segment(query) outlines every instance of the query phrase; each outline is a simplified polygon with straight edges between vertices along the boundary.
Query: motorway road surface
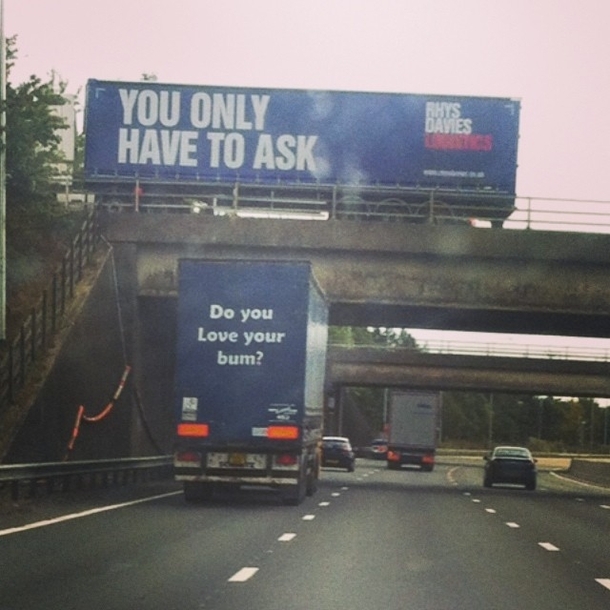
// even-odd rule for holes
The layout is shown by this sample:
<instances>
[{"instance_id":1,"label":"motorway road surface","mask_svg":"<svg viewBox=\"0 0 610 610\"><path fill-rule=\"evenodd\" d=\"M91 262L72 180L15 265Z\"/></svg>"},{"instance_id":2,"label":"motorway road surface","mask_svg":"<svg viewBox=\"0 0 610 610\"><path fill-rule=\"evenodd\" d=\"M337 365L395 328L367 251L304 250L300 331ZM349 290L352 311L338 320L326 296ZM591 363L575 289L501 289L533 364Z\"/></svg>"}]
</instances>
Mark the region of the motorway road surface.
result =
<instances>
[{"instance_id":1,"label":"motorway road surface","mask_svg":"<svg viewBox=\"0 0 610 610\"><path fill-rule=\"evenodd\" d=\"M384 463L360 459L354 473L325 469L318 493L297 507L284 507L272 493L253 491L222 495L207 504L186 505L175 482L155 483L108 491L58 495L0 513L0 610L171 610L309 610L382 608L386 610L586 610L610 608L610 555L607 550L610 527L610 491L576 484L542 472L537 492L508 487L482 488L482 468L441 463L432 473L386 470Z\"/></svg>"}]
</instances>

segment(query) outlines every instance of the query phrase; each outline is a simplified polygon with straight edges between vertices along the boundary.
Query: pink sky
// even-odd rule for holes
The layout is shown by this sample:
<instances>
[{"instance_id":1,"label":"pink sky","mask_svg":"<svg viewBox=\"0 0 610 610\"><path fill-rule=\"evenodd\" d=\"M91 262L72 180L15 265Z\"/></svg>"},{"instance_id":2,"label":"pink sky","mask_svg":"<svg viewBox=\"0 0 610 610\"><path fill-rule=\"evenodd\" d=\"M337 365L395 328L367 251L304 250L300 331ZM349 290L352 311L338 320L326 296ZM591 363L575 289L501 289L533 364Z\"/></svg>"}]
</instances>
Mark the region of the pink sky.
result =
<instances>
[{"instance_id":1,"label":"pink sky","mask_svg":"<svg viewBox=\"0 0 610 610\"><path fill-rule=\"evenodd\" d=\"M610 34L610 3L606 0L364 0L142 0L107 0L95 3L84 0L3 0L6 36L18 35L19 59L10 80L20 83L32 73L45 78L54 70L68 85L69 93L83 92L87 79L139 80L143 73L155 73L162 82L198 84L512 97L522 99L517 192L523 196L610 200Z\"/></svg>"},{"instance_id":2,"label":"pink sky","mask_svg":"<svg viewBox=\"0 0 610 610\"><path fill-rule=\"evenodd\" d=\"M610 4L605 0L396 0L228 0L218 1L192 0L106 0L98 4L80 0L4 0L6 36L17 34L20 57L10 80L20 83L33 73L44 78L54 70L69 83L69 92L82 91L87 79L139 80L142 72L155 73L160 81L197 84L326 89L514 97L522 101L517 191L521 195L610 200L610 121L607 116L610 105L610 37L607 31L610 20Z\"/></svg>"}]
</instances>

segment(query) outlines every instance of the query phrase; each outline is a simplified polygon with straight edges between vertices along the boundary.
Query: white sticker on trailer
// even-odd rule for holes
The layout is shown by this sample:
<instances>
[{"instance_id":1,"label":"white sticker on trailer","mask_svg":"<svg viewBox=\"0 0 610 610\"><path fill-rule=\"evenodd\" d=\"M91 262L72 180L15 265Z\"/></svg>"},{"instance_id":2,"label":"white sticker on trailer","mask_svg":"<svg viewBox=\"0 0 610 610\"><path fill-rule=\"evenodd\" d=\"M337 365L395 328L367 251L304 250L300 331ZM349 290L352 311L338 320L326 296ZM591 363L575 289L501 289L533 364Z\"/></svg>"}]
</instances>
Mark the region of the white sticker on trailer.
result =
<instances>
[{"instance_id":1,"label":"white sticker on trailer","mask_svg":"<svg viewBox=\"0 0 610 610\"><path fill-rule=\"evenodd\" d=\"M198 397L183 397L182 402L182 421L197 421L198 401Z\"/></svg>"}]
</instances>

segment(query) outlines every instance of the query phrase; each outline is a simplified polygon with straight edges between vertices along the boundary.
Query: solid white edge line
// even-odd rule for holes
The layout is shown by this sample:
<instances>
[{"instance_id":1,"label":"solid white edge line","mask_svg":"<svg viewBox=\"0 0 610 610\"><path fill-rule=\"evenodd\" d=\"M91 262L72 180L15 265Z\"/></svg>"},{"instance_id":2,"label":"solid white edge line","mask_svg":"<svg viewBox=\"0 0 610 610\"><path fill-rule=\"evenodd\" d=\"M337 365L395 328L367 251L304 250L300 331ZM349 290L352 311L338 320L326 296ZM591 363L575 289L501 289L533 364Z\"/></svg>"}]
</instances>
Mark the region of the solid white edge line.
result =
<instances>
[{"instance_id":1,"label":"solid white edge line","mask_svg":"<svg viewBox=\"0 0 610 610\"><path fill-rule=\"evenodd\" d=\"M78 513L74 513L21 526L0 530L0 536L4 536L29 530L44 527L58 523L89 516L107 511L114 510L175 495L182 494L182 490L168 493L152 496L118 504L110 505L87 510Z\"/></svg>"},{"instance_id":2,"label":"solid white edge line","mask_svg":"<svg viewBox=\"0 0 610 610\"><path fill-rule=\"evenodd\" d=\"M228 582L244 582L248 580L254 576L258 572L259 568L253 567L245 567L241 569L228 579Z\"/></svg>"},{"instance_id":3,"label":"solid white edge line","mask_svg":"<svg viewBox=\"0 0 610 610\"><path fill-rule=\"evenodd\" d=\"M548 474L555 477L583 487L595 488L607 491L608 487L606 486L597 485L578 480L563 476L558 472L552 471Z\"/></svg>"},{"instance_id":4,"label":"solid white edge line","mask_svg":"<svg viewBox=\"0 0 610 610\"><path fill-rule=\"evenodd\" d=\"M609 589L610 591L610 578L598 578L594 580L607 589Z\"/></svg>"}]
</instances>

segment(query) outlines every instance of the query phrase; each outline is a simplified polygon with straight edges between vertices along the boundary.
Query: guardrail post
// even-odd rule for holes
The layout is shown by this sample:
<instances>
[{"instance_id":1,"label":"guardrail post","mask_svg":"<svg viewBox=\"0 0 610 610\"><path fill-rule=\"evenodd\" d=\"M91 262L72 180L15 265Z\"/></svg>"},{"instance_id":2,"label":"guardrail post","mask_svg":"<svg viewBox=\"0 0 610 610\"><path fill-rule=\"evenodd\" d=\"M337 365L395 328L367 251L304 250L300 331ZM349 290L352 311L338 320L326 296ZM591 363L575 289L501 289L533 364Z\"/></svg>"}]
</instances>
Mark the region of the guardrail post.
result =
<instances>
[{"instance_id":1,"label":"guardrail post","mask_svg":"<svg viewBox=\"0 0 610 610\"><path fill-rule=\"evenodd\" d=\"M48 299L48 291L44 289L42 299L41 325L41 347L44 348L46 347L47 339L47 327L48 305L47 303Z\"/></svg>"},{"instance_id":2,"label":"guardrail post","mask_svg":"<svg viewBox=\"0 0 610 610\"><path fill-rule=\"evenodd\" d=\"M70 248L68 256L69 256L69 295L72 299L74 294L75 276L75 249L73 243Z\"/></svg>"},{"instance_id":3,"label":"guardrail post","mask_svg":"<svg viewBox=\"0 0 610 610\"><path fill-rule=\"evenodd\" d=\"M31 331L31 351L30 362L32 362L36 359L37 351L37 332L36 315L36 311L33 307L30 314L31 318L31 328L30 333Z\"/></svg>"},{"instance_id":4,"label":"guardrail post","mask_svg":"<svg viewBox=\"0 0 610 610\"><path fill-rule=\"evenodd\" d=\"M20 329L19 342L20 361L19 365L20 373L20 380L19 387L23 388L25 384L25 361L26 357L25 348L25 329L23 324Z\"/></svg>"},{"instance_id":5,"label":"guardrail post","mask_svg":"<svg viewBox=\"0 0 610 610\"><path fill-rule=\"evenodd\" d=\"M67 270L67 261L65 256L62 262L61 274L60 297L60 315L64 316L63 315L65 311L66 299Z\"/></svg>"},{"instance_id":6,"label":"guardrail post","mask_svg":"<svg viewBox=\"0 0 610 610\"><path fill-rule=\"evenodd\" d=\"M14 346L11 342L8 347L8 374L7 378L8 386L8 401L12 403L14 400Z\"/></svg>"},{"instance_id":7,"label":"guardrail post","mask_svg":"<svg viewBox=\"0 0 610 610\"><path fill-rule=\"evenodd\" d=\"M57 328L57 273L53 274L51 289L51 332L55 332Z\"/></svg>"}]
</instances>

